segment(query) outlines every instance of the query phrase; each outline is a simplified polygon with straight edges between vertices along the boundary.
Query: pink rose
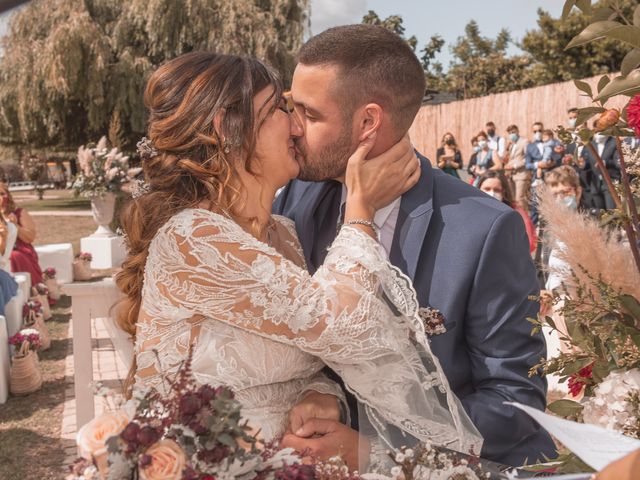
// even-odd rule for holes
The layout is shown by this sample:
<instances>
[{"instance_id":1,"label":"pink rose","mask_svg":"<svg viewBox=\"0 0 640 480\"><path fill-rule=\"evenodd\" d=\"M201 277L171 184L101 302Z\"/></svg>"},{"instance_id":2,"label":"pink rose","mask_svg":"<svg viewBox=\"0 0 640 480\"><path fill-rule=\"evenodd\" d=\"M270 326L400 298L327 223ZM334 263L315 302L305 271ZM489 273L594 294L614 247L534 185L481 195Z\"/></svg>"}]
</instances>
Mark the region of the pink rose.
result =
<instances>
[{"instance_id":1,"label":"pink rose","mask_svg":"<svg viewBox=\"0 0 640 480\"><path fill-rule=\"evenodd\" d=\"M76 440L82 456L90 460L94 457L98 457L106 453L106 441L111 437L120 434L130 421L129 415L122 410L106 412L84 425L77 434Z\"/></svg>"},{"instance_id":2,"label":"pink rose","mask_svg":"<svg viewBox=\"0 0 640 480\"><path fill-rule=\"evenodd\" d=\"M164 439L152 445L145 453L147 455L151 457L150 463L144 467L140 468L139 474L141 480L180 480L182 477L182 473L186 465L186 458L185 454L179 445L174 440Z\"/></svg>"}]
</instances>

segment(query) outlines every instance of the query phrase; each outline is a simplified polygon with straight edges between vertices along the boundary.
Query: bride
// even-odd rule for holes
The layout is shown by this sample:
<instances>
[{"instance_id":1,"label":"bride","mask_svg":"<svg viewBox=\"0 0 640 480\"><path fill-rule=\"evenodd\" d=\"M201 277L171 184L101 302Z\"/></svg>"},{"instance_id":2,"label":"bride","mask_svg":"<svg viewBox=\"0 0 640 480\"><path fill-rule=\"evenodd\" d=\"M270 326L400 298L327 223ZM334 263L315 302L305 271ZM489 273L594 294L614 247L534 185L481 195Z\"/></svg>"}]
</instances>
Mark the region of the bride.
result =
<instances>
[{"instance_id":1,"label":"bride","mask_svg":"<svg viewBox=\"0 0 640 480\"><path fill-rule=\"evenodd\" d=\"M135 338L135 360L128 380L133 389L162 388L160 373L176 371L193 345L193 372L198 382L231 387L243 406L243 413L266 441L279 438L287 431L289 410L309 392L330 394L343 401L341 389L320 372L326 364L339 374L358 399L374 432L382 438L392 428L412 437L463 451L480 451L481 439L451 391L436 359L431 353L417 311L415 294L407 278L390 265L374 231L373 214L414 185L421 171L408 141L401 142L379 158L364 160L375 141L375 132L364 141L349 160L345 181L348 193L342 227L321 268L312 276L308 273L292 221L269 213L277 190L299 174L294 139L303 135L301 127L288 110L279 76L256 59L210 53L189 53L163 64L149 79L143 99L149 111L149 141L140 149L147 186L122 215L129 253L116 282L127 297L118 317L119 326Z\"/></svg>"}]
</instances>

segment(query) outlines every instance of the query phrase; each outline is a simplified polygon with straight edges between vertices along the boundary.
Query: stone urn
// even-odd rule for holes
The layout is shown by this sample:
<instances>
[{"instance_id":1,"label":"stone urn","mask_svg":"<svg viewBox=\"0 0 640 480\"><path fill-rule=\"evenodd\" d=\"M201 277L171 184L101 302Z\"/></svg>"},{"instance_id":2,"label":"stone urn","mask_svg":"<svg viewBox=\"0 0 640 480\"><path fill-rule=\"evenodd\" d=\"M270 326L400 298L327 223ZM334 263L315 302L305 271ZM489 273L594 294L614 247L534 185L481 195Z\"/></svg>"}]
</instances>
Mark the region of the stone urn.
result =
<instances>
[{"instance_id":1,"label":"stone urn","mask_svg":"<svg viewBox=\"0 0 640 480\"><path fill-rule=\"evenodd\" d=\"M103 195L99 195L91 197L92 212L94 220L98 225L97 230L90 237L112 237L116 236L109 226L113 219L115 209L116 195L110 192L108 192Z\"/></svg>"}]
</instances>

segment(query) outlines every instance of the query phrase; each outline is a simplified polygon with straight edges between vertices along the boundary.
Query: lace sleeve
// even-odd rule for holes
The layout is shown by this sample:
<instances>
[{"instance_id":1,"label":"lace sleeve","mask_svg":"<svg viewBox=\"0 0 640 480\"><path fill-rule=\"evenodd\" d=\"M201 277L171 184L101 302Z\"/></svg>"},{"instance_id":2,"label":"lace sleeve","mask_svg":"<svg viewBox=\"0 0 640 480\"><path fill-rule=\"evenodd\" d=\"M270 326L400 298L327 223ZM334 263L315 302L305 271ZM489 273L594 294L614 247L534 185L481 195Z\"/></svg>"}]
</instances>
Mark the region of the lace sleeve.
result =
<instances>
[{"instance_id":1,"label":"lace sleeve","mask_svg":"<svg viewBox=\"0 0 640 480\"><path fill-rule=\"evenodd\" d=\"M339 236L345 238L344 243L352 246L351 258L331 252L325 264L313 277L266 245L245 232L236 224L211 212L192 210L190 220L168 227L164 235L156 237L147 263L154 269L147 277L148 287L156 291L150 297L169 303L162 306L164 311L171 310L174 318L187 318L199 315L219 320L273 339L293 343L307 352L338 361L348 355L353 361L371 356L376 346L372 339L376 335L375 322L369 320L370 310L382 307L376 295L379 285L373 272L375 264L384 260L384 254L378 243L354 228L344 228Z\"/></svg>"}]
</instances>

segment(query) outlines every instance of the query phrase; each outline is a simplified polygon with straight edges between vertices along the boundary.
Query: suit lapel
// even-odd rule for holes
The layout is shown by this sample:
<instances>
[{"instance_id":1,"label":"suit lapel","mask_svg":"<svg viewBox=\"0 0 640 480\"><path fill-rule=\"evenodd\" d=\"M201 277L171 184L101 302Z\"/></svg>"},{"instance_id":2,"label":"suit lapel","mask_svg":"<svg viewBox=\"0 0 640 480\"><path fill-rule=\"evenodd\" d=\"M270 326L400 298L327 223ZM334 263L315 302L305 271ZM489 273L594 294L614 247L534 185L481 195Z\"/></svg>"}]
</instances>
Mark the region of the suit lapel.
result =
<instances>
[{"instance_id":1,"label":"suit lapel","mask_svg":"<svg viewBox=\"0 0 640 480\"><path fill-rule=\"evenodd\" d=\"M324 182L311 184L304 194L308 201L304 202L304 206L296 217L297 232L302 246L309 271L313 273L322 262L327 248L336 236L336 224L341 194L341 184L333 181Z\"/></svg>"},{"instance_id":2,"label":"suit lapel","mask_svg":"<svg viewBox=\"0 0 640 480\"><path fill-rule=\"evenodd\" d=\"M399 268L414 281L415 274L424 240L433 212L433 197L434 173L430 163L427 159L418 153L422 166L421 176L417 184L402 196L401 204L390 253L390 262Z\"/></svg>"}]
</instances>

